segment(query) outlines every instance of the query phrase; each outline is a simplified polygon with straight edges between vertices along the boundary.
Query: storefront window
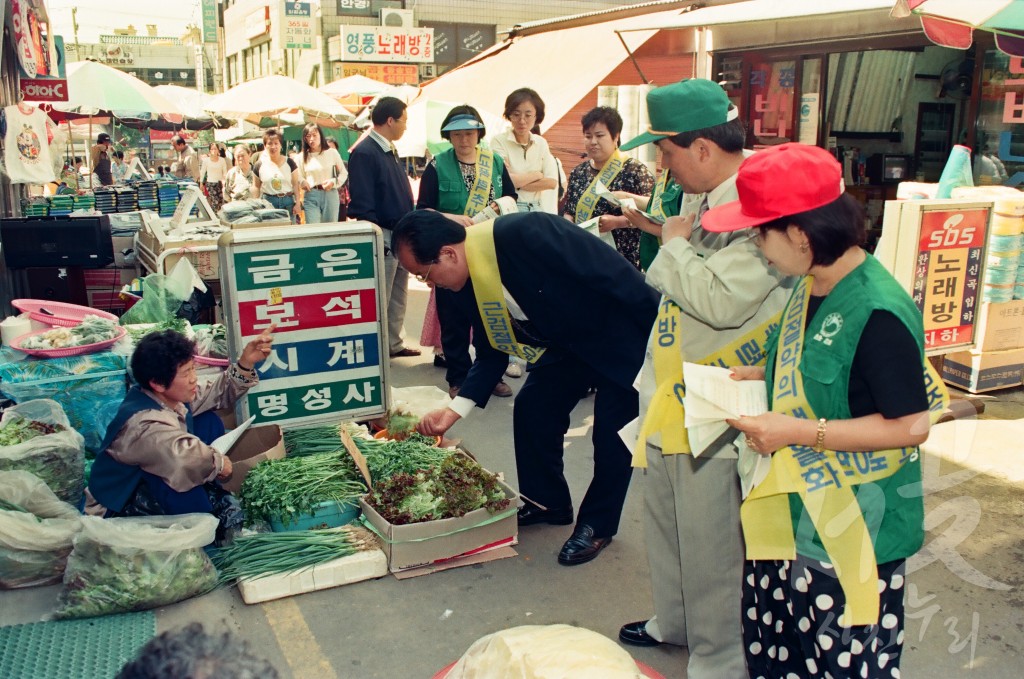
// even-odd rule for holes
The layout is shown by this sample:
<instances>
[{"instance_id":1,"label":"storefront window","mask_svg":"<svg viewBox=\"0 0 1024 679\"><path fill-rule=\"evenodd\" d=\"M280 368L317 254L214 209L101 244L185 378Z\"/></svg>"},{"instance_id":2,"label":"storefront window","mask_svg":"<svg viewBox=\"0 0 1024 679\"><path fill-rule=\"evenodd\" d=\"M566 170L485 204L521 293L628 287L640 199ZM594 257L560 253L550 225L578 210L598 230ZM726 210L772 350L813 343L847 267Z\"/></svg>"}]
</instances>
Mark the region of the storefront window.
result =
<instances>
[{"instance_id":1,"label":"storefront window","mask_svg":"<svg viewBox=\"0 0 1024 679\"><path fill-rule=\"evenodd\" d=\"M821 114L820 98L821 86L821 70L822 58L803 58L800 95L798 139L800 143L811 145L817 145Z\"/></svg>"},{"instance_id":2,"label":"storefront window","mask_svg":"<svg viewBox=\"0 0 1024 679\"><path fill-rule=\"evenodd\" d=\"M796 83L796 62L792 60L775 61L765 60L756 60L751 65L748 83L749 87L751 109L749 118L755 144L772 145L795 140L795 121L793 102Z\"/></svg>"},{"instance_id":3,"label":"storefront window","mask_svg":"<svg viewBox=\"0 0 1024 679\"><path fill-rule=\"evenodd\" d=\"M1004 184L1015 185L1024 182L1024 61L1019 57L1011 57L995 49L985 51L982 75L982 89L976 127L974 165L975 184Z\"/></svg>"}]
</instances>

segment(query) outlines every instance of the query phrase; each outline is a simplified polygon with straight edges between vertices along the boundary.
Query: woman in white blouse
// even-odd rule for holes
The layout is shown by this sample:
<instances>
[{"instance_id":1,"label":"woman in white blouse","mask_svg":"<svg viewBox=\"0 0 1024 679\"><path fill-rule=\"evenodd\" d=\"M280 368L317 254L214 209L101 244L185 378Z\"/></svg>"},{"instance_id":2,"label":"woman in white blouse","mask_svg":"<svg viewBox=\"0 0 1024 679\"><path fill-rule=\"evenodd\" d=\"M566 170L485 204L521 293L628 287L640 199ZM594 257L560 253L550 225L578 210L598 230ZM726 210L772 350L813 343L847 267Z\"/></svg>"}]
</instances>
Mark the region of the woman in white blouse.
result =
<instances>
[{"instance_id":1,"label":"woman in white blouse","mask_svg":"<svg viewBox=\"0 0 1024 679\"><path fill-rule=\"evenodd\" d=\"M556 213L555 201L543 201L548 194L553 198L558 185L558 167L545 139L534 132L544 119L545 105L538 93L530 88L520 88L509 94L505 101L504 116L511 124L510 128L494 136L491 140L491 149L502 157L513 181L518 195L517 203L520 211L539 211L544 209L544 202L552 203L548 212Z\"/></svg>"},{"instance_id":2,"label":"woman in white blouse","mask_svg":"<svg viewBox=\"0 0 1024 679\"><path fill-rule=\"evenodd\" d=\"M209 148L209 156L203 160L200 173L200 183L205 186L210 205L215 213L219 211L224 201L223 192L223 183L228 170L227 163L217 143L212 143Z\"/></svg>"},{"instance_id":3,"label":"woman in white blouse","mask_svg":"<svg viewBox=\"0 0 1024 679\"><path fill-rule=\"evenodd\" d=\"M347 171L338 151L330 147L322 130L314 123L309 123L304 127L303 136L301 171L301 183L305 191L303 202L306 224L338 222L340 203L337 188L347 180Z\"/></svg>"}]
</instances>

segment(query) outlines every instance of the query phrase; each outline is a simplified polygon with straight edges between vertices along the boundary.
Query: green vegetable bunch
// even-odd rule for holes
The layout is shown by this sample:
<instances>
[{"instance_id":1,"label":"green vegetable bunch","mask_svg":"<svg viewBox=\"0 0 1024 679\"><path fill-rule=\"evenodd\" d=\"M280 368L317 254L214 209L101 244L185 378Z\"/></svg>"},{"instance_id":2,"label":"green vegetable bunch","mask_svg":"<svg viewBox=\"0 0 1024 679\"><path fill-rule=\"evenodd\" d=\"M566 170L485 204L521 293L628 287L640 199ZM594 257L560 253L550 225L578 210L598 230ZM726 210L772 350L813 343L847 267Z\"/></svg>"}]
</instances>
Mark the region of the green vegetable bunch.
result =
<instances>
[{"instance_id":1,"label":"green vegetable bunch","mask_svg":"<svg viewBox=\"0 0 1024 679\"><path fill-rule=\"evenodd\" d=\"M386 428L390 438L401 441L408 438L415 433L415 428L419 421L418 417L407 412L401 409L393 409L388 411L386 418L387 424Z\"/></svg>"},{"instance_id":2,"label":"green vegetable bunch","mask_svg":"<svg viewBox=\"0 0 1024 679\"><path fill-rule=\"evenodd\" d=\"M37 437L51 434L67 429L59 424L53 424L32 420L19 416L9 417L0 426L0 446L11 446L20 444Z\"/></svg>"},{"instance_id":3,"label":"green vegetable bunch","mask_svg":"<svg viewBox=\"0 0 1024 679\"><path fill-rule=\"evenodd\" d=\"M228 350L226 328L223 324L215 324L207 326L200 326L195 328L195 339L198 353L203 356L207 356L213 358L228 358Z\"/></svg>"},{"instance_id":4,"label":"green vegetable bunch","mask_svg":"<svg viewBox=\"0 0 1024 679\"><path fill-rule=\"evenodd\" d=\"M217 586L217 573L208 556L199 547L173 552L132 549L119 549L79 536L76 541L64 575L64 586L59 597L59 607L55 615L58 619L87 617L155 608L208 592Z\"/></svg>"},{"instance_id":5,"label":"green vegetable bunch","mask_svg":"<svg viewBox=\"0 0 1024 679\"><path fill-rule=\"evenodd\" d=\"M348 453L326 452L305 456L262 461L247 475L241 489L241 502L249 525L260 520L268 521L273 517L286 524L294 521L303 515L313 515L318 505L324 502L335 501L341 504L356 502L366 489Z\"/></svg>"},{"instance_id":6,"label":"green vegetable bunch","mask_svg":"<svg viewBox=\"0 0 1024 679\"><path fill-rule=\"evenodd\" d=\"M468 457L461 455L451 455L437 466L412 473L398 473L377 484L365 500L389 523L398 525L458 517L480 508L485 508L492 514L507 508L510 502L499 484L496 476L485 470Z\"/></svg>"},{"instance_id":7,"label":"green vegetable bunch","mask_svg":"<svg viewBox=\"0 0 1024 679\"><path fill-rule=\"evenodd\" d=\"M343 526L338 528L279 533L261 533L238 538L231 544L216 551L213 556L213 561L219 572L221 584L226 584L234 580L245 581L291 571L305 569L362 551L380 549L377 537L365 529L352 526Z\"/></svg>"},{"instance_id":8,"label":"green vegetable bunch","mask_svg":"<svg viewBox=\"0 0 1024 679\"><path fill-rule=\"evenodd\" d=\"M128 335L134 344L150 333L163 331L168 329L177 331L181 334L186 335L189 329L189 323L185 318L175 317L170 319L153 324L148 327L128 327Z\"/></svg>"}]
</instances>

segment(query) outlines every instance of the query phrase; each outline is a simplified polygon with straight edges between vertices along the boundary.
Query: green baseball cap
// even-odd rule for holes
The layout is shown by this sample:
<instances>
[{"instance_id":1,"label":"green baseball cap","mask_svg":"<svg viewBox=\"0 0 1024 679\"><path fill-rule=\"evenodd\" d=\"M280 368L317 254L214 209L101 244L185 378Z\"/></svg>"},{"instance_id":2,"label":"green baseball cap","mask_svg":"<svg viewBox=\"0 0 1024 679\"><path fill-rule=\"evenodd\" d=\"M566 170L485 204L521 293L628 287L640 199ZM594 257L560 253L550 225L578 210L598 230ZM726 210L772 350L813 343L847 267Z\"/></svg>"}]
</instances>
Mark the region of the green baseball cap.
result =
<instances>
[{"instance_id":1,"label":"green baseball cap","mask_svg":"<svg viewBox=\"0 0 1024 679\"><path fill-rule=\"evenodd\" d=\"M705 79L690 79L651 90L646 97L650 126L647 131L621 145L621 150L625 151L678 134L704 129L725 123L738 117L738 110L732 106L723 88L713 81Z\"/></svg>"}]
</instances>

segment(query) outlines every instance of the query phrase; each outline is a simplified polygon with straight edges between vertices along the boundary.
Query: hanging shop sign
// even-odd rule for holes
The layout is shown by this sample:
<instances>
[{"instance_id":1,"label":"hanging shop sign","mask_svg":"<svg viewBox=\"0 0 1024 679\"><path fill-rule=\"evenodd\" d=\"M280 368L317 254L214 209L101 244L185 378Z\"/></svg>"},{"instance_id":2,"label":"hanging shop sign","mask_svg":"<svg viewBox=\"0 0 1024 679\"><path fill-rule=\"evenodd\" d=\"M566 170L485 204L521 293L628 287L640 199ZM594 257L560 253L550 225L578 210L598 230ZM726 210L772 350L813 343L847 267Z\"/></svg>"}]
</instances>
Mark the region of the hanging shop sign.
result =
<instances>
[{"instance_id":1,"label":"hanging shop sign","mask_svg":"<svg viewBox=\"0 0 1024 679\"><path fill-rule=\"evenodd\" d=\"M8 13L6 17L17 55L22 77L33 78L51 76L49 56L46 51L39 21L34 9L27 0L9 0Z\"/></svg>"},{"instance_id":2,"label":"hanging shop sign","mask_svg":"<svg viewBox=\"0 0 1024 679\"><path fill-rule=\"evenodd\" d=\"M283 28L284 35L283 40L286 49L312 49L315 30L310 3L296 2L285 2Z\"/></svg>"},{"instance_id":3,"label":"hanging shop sign","mask_svg":"<svg viewBox=\"0 0 1024 679\"><path fill-rule=\"evenodd\" d=\"M19 92L22 100L42 102L62 102L68 100L67 83L66 79L55 79L21 78L19 82Z\"/></svg>"},{"instance_id":4,"label":"hanging shop sign","mask_svg":"<svg viewBox=\"0 0 1024 679\"><path fill-rule=\"evenodd\" d=\"M202 0L202 25L203 41L206 43L217 43L217 27L218 21L217 4L217 0Z\"/></svg>"},{"instance_id":5,"label":"hanging shop sign","mask_svg":"<svg viewBox=\"0 0 1024 679\"><path fill-rule=\"evenodd\" d=\"M383 275L383 240L380 230L366 222L310 226L235 230L222 236L219 242L221 282L229 345L232 355L238 355L246 343L272 325L276 326L272 353L258 368L260 380L239 403L239 418L256 417L256 423L276 423L289 426L345 419L364 419L385 413L389 405L387 345Z\"/></svg>"},{"instance_id":6,"label":"hanging shop sign","mask_svg":"<svg viewBox=\"0 0 1024 679\"><path fill-rule=\"evenodd\" d=\"M433 29L414 27L409 28L374 26L341 26L341 61L355 61L423 63L434 63Z\"/></svg>"},{"instance_id":7,"label":"hanging shop sign","mask_svg":"<svg viewBox=\"0 0 1024 679\"><path fill-rule=\"evenodd\" d=\"M941 354L957 348L971 348L975 342L976 316L981 306L983 281L986 259L985 251L992 209L992 203L942 200L886 201L882 238L874 254L909 292L923 315L926 353Z\"/></svg>"},{"instance_id":8,"label":"hanging shop sign","mask_svg":"<svg viewBox=\"0 0 1024 679\"><path fill-rule=\"evenodd\" d=\"M336 10L338 15L348 17L352 16L373 17L379 16L381 9L404 9L404 3L400 0L336 0Z\"/></svg>"},{"instance_id":9,"label":"hanging shop sign","mask_svg":"<svg viewBox=\"0 0 1024 679\"><path fill-rule=\"evenodd\" d=\"M414 65L394 64L375 64L359 63L351 64L347 63L343 64L334 63L334 79L355 75L361 75L383 83L395 85L408 84L414 84L418 82L419 75L418 66Z\"/></svg>"}]
</instances>

